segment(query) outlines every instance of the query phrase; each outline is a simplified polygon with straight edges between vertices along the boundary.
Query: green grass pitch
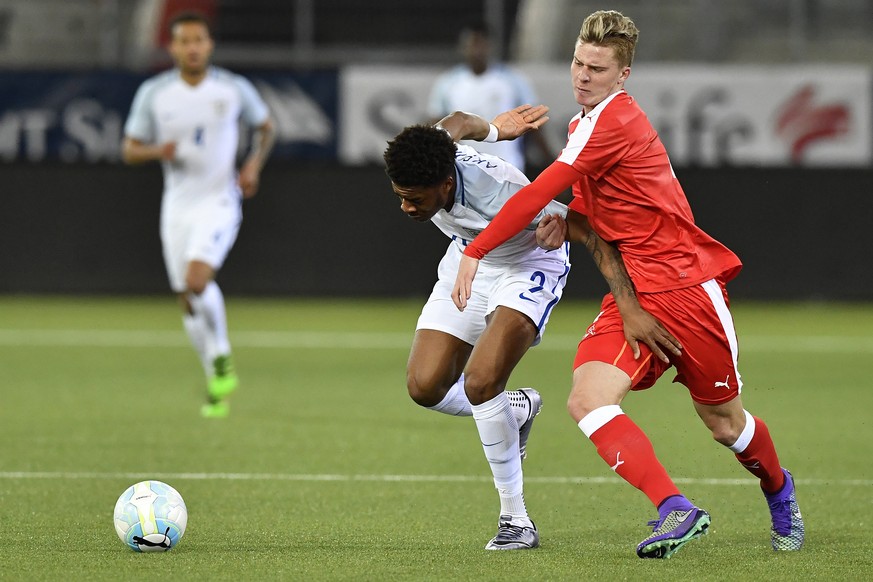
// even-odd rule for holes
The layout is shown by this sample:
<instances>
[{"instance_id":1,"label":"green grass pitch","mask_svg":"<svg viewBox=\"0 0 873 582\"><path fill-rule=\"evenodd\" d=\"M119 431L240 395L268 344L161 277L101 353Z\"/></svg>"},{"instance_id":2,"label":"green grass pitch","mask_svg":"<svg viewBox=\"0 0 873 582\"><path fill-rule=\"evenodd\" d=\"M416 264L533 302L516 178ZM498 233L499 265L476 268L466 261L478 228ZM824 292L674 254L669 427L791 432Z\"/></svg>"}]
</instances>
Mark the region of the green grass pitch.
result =
<instances>
[{"instance_id":1,"label":"green grass pitch","mask_svg":"<svg viewBox=\"0 0 873 582\"><path fill-rule=\"evenodd\" d=\"M527 505L541 532L542 548L525 552L485 552L482 547L495 532L499 505L472 419L447 417L416 407L405 393L405 362L421 300L262 300L228 297L228 314L241 388L233 397L230 418L203 420L198 414L205 382L171 298L4 298L0 301L0 580L864 580L873 578L873 305L764 304L736 302L734 313L739 333L746 409L767 420L784 464L794 472L807 530L806 548L795 554L775 554L769 547L769 515L758 487L727 450L713 442L694 413L685 389L666 378L649 391L629 395L623 408L648 432L662 461L685 494L712 514L711 532L666 561L637 559L634 546L649 532L644 523L656 515L642 494L617 480L564 411L576 341L597 311L595 303L563 303L556 308L542 345L528 353L511 380L511 387L535 386L546 404L533 430L525 468ZM112 513L115 500L128 485L148 477L167 481L181 492L189 509L189 527L179 546L164 554L138 554L127 549L113 532Z\"/></svg>"}]
</instances>

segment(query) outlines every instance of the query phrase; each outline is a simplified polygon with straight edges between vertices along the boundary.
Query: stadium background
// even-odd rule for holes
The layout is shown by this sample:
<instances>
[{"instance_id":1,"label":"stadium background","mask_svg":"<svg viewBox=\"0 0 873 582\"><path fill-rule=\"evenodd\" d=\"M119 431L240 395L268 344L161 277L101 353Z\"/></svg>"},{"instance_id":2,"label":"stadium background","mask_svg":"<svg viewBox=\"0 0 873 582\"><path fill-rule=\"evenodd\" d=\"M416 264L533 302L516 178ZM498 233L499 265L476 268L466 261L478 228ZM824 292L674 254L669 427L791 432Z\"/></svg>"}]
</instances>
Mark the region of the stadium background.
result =
<instances>
[{"instance_id":1,"label":"stadium background","mask_svg":"<svg viewBox=\"0 0 873 582\"><path fill-rule=\"evenodd\" d=\"M5 580L564 580L868 580L873 578L873 522L869 361L873 353L870 228L872 3L865 0L637 0L631 1L501 0L0 0L0 510L0 579ZM415 225L401 214L378 159L387 137L423 116L422 100L435 73L455 62L456 22L482 16L491 23L509 60L528 71L554 117L545 130L558 148L570 111L566 58L583 16L604 6L630 13L644 31L630 86L660 130L701 224L743 256L746 270L730 286L733 316L740 334L745 406L769 423L782 461L796 476L808 535L803 551L785 555L769 549L769 519L756 482L700 425L684 389L666 374L655 388L626 399L621 406L648 433L676 483L715 518L711 534L668 561L636 559L635 543L649 534L650 503L610 472L563 409L580 329L595 316L603 284L578 249L567 295L552 317L544 341L515 368L510 384L537 387L546 402L525 460L525 498L543 538L536 552L482 552L495 530L496 498L473 423L423 410L407 397L404 372L415 321L446 241L434 227ZM118 161L120 133L136 84L168 64L162 48L163 24L177 10L191 6L214 15L219 43L215 61L253 77L276 115L281 139L221 277L241 383L227 420L200 419L204 378L166 285L158 239L159 167L125 167ZM181 491L189 508L189 526L181 545L164 556L131 553L118 541L111 520L114 501L132 482L161 478Z\"/></svg>"},{"instance_id":2,"label":"stadium background","mask_svg":"<svg viewBox=\"0 0 873 582\"><path fill-rule=\"evenodd\" d=\"M118 159L121 133L132 95L143 78L167 66L165 22L178 10L196 8L213 17L218 44L214 62L252 77L273 109L280 141L263 175L261 193L245 205L245 223L219 280L229 294L283 296L424 296L432 285L434 265L446 242L437 229L417 228L399 212L379 160L385 141L405 125L425 120L424 101L434 76L456 61L457 22L482 18L492 26L501 54L529 74L542 101L554 109L547 133L556 150L575 107L566 87L566 58L582 17L598 7L617 8L633 16L643 32L629 86L661 132L700 225L740 254L746 268L730 288L733 296L760 299L873 300L873 245L869 238L873 184L871 69L867 57L873 52L873 6L862 0L752 2L723 3L716 0L595 2L563 0L496 0L428 2L328 0L0 0L0 148L3 206L0 233L0 293L155 294L167 292L157 232L161 179L159 166L125 168ZM595 298L606 289L586 257L577 251L568 297Z\"/></svg>"}]
</instances>

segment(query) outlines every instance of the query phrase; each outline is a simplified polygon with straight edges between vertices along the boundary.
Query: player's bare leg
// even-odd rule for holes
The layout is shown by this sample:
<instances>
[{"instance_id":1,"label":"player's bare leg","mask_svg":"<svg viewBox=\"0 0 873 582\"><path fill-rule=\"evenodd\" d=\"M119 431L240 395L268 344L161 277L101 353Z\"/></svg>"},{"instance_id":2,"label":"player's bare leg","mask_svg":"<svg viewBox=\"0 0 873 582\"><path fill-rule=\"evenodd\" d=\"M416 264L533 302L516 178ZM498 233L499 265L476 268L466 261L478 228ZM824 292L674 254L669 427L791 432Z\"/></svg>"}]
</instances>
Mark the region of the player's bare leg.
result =
<instances>
[{"instance_id":1,"label":"player's bare leg","mask_svg":"<svg viewBox=\"0 0 873 582\"><path fill-rule=\"evenodd\" d=\"M463 371L473 349L472 345L450 334L440 331L428 329L420 329L416 331L407 366L407 387L410 398L419 405L434 411L455 416L472 416L471 405L465 390L465 376ZM524 446L533 422L529 422L532 399L537 401L534 406L538 411L541 404L539 394L528 388L506 392L521 430L522 445L521 456L525 456Z\"/></svg>"},{"instance_id":2,"label":"player's bare leg","mask_svg":"<svg viewBox=\"0 0 873 582\"><path fill-rule=\"evenodd\" d=\"M472 412L464 389L462 373L474 346L450 334L440 331L428 329L418 329L415 334L407 365L407 387L410 398L419 405L441 413L457 416L471 416Z\"/></svg>"},{"instance_id":3,"label":"player's bare leg","mask_svg":"<svg viewBox=\"0 0 873 582\"><path fill-rule=\"evenodd\" d=\"M646 494L659 512L659 518L648 524L653 526L653 533L638 545L637 554L643 558L669 558L686 543L705 533L710 521L709 515L703 510L696 507L681 494L657 458L653 446L643 431L625 415L620 406L631 386L630 377L617 367L598 361L582 363L574 372L574 383L568 402L568 410L581 429L595 445L600 456L623 479Z\"/></svg>"},{"instance_id":4,"label":"player's bare leg","mask_svg":"<svg viewBox=\"0 0 873 582\"><path fill-rule=\"evenodd\" d=\"M486 545L486 549L497 550L528 549L539 546L539 536L535 525L529 518L523 495L523 475L520 443L522 431L526 440L532 423L541 406L539 395L534 389L523 389L522 393L528 400L528 418L520 425L505 390L510 374L536 338L537 328L529 318L516 310L500 306L490 315L486 328L473 350L465 371L465 387L486 457L489 463L500 498L500 512L497 535Z\"/></svg>"}]
</instances>

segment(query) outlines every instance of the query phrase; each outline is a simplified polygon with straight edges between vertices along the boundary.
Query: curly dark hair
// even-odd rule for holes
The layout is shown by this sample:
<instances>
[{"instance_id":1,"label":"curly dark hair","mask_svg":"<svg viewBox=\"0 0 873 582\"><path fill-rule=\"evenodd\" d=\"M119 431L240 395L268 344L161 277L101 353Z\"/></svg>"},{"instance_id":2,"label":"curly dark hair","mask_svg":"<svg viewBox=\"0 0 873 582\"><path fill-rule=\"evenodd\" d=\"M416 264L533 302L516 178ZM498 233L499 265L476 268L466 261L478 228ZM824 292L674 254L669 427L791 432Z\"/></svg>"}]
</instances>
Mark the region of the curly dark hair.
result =
<instances>
[{"instance_id":1,"label":"curly dark hair","mask_svg":"<svg viewBox=\"0 0 873 582\"><path fill-rule=\"evenodd\" d=\"M414 125L406 128L390 141L383 155L386 166L386 173L394 184L404 187L431 187L440 183L453 173L456 150L456 146L451 136L444 130L429 125Z\"/></svg>"}]
</instances>

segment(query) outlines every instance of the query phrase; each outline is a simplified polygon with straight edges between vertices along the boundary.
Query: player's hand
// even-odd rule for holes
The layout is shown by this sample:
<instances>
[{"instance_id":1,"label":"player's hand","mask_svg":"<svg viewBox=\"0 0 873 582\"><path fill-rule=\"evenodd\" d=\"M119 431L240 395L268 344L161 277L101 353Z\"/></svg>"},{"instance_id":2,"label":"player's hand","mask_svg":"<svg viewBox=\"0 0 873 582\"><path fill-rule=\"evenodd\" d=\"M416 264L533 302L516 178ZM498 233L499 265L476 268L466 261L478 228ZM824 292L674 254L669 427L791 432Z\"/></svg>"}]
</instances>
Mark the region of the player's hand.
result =
<instances>
[{"instance_id":1,"label":"player's hand","mask_svg":"<svg viewBox=\"0 0 873 582\"><path fill-rule=\"evenodd\" d=\"M452 299L459 311L464 311L467 305L467 302L471 295L472 284L478 269L479 260L463 255L461 258L455 284L451 295Z\"/></svg>"},{"instance_id":2,"label":"player's hand","mask_svg":"<svg viewBox=\"0 0 873 582\"><path fill-rule=\"evenodd\" d=\"M498 130L498 140L512 140L532 130L537 130L550 119L547 115L549 108L544 105L531 106L526 104L517 107L511 110L498 114L491 122Z\"/></svg>"},{"instance_id":3,"label":"player's hand","mask_svg":"<svg viewBox=\"0 0 873 582\"><path fill-rule=\"evenodd\" d=\"M538 223L536 231L536 241L539 247L548 251L559 249L565 243L568 227L565 219L557 213L553 215L547 215Z\"/></svg>"},{"instance_id":4,"label":"player's hand","mask_svg":"<svg viewBox=\"0 0 873 582\"><path fill-rule=\"evenodd\" d=\"M250 161L242 165L239 173L238 184L242 192L243 198L247 199L253 197L257 192L259 185L260 168L256 162Z\"/></svg>"},{"instance_id":5,"label":"player's hand","mask_svg":"<svg viewBox=\"0 0 873 582\"><path fill-rule=\"evenodd\" d=\"M661 349L662 347L671 354L678 357L682 354L682 345L676 338L669 333L657 319L638 305L635 309L626 309L621 312L623 322L625 338L632 349L634 358L639 360L640 354L639 341L645 343L659 359L666 363L670 361L668 355Z\"/></svg>"}]
</instances>

